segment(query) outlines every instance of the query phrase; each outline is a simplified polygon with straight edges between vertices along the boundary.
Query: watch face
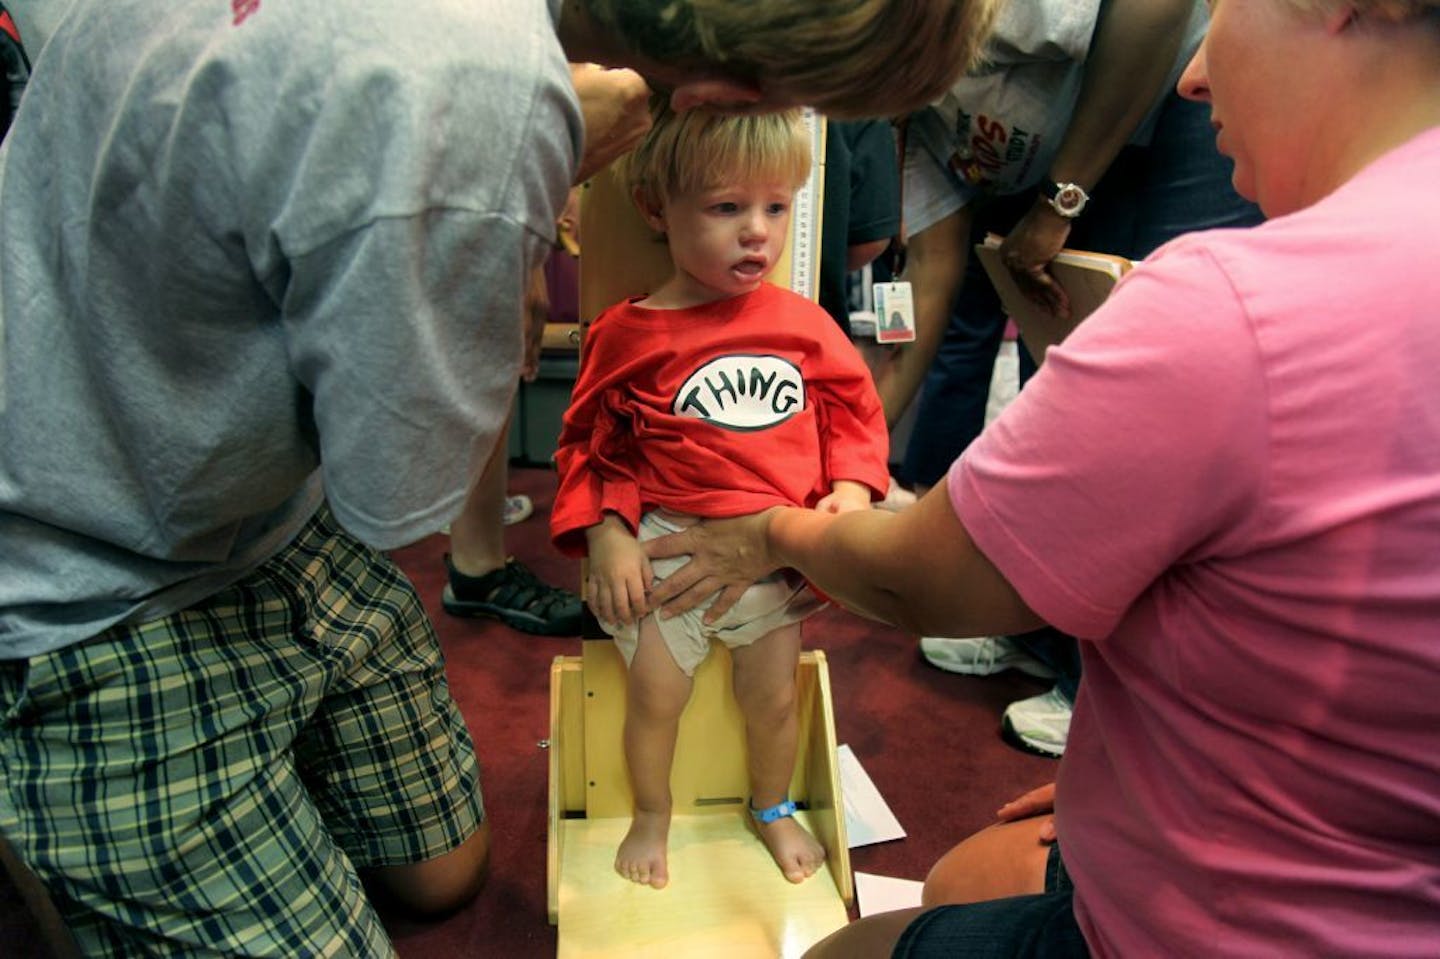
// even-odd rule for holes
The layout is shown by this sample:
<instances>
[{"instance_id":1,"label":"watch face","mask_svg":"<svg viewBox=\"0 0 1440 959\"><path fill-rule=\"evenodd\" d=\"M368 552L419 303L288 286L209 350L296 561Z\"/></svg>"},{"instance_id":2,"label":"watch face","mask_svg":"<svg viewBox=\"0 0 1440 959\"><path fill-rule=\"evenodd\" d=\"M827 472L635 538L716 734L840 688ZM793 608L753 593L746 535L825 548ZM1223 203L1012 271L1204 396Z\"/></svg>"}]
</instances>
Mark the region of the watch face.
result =
<instances>
[{"instance_id":1,"label":"watch face","mask_svg":"<svg viewBox=\"0 0 1440 959\"><path fill-rule=\"evenodd\" d=\"M1056 195L1054 203L1062 212L1077 213L1084 207L1087 197L1083 190L1072 184L1067 184L1060 189Z\"/></svg>"}]
</instances>

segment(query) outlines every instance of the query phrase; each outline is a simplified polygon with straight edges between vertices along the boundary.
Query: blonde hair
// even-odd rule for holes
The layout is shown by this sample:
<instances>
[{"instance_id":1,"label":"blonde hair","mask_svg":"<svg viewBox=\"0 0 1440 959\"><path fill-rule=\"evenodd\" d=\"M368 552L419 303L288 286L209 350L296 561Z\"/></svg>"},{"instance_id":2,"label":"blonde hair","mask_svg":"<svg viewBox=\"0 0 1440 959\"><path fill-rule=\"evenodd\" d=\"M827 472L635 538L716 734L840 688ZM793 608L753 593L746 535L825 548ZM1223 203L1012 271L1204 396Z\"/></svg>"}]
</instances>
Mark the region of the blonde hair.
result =
<instances>
[{"instance_id":1,"label":"blonde hair","mask_svg":"<svg viewBox=\"0 0 1440 959\"><path fill-rule=\"evenodd\" d=\"M811 106L834 118L901 115L935 102L976 61L1003 0L583 0L592 17L622 39L634 52L658 62L756 84L768 98Z\"/></svg>"},{"instance_id":2,"label":"blonde hair","mask_svg":"<svg viewBox=\"0 0 1440 959\"><path fill-rule=\"evenodd\" d=\"M621 161L620 174L631 191L638 191L644 202L656 206L673 197L740 182L782 182L798 190L811 170L812 154L809 134L797 110L760 115L724 115L697 109L678 114L657 102L653 127L635 149Z\"/></svg>"}]
</instances>

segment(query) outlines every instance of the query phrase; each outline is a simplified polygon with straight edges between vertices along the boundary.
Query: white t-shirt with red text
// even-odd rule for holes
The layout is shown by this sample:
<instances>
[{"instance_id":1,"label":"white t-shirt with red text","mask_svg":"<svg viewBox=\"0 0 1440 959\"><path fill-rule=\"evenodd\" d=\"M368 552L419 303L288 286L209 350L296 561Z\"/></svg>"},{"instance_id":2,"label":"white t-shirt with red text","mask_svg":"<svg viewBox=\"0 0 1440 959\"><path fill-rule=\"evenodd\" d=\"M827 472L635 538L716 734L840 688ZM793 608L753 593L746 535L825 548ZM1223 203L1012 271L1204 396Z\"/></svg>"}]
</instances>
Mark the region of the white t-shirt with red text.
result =
<instances>
[{"instance_id":1,"label":"white t-shirt with red text","mask_svg":"<svg viewBox=\"0 0 1440 959\"><path fill-rule=\"evenodd\" d=\"M1084 78L1101 0L1039 0L1005 5L986 48L986 62L957 81L937 103L909 118L904 171L904 213L907 232L913 235L972 202L979 194L1013 194L1035 187L1048 173L1051 162L1072 120ZM1204 3L1197 0L1184 39L1163 90L1128 142L1149 144L1159 108L1201 40L1209 22Z\"/></svg>"}]
</instances>

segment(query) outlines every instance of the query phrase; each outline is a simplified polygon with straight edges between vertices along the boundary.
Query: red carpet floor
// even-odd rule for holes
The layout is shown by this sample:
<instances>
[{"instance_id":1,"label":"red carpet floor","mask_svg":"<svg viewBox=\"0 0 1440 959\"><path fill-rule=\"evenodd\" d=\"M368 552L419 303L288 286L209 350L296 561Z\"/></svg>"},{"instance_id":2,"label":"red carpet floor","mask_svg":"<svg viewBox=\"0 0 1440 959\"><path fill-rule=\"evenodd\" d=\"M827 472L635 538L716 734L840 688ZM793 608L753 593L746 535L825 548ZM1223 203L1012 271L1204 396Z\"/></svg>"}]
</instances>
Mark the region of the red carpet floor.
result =
<instances>
[{"instance_id":1,"label":"red carpet floor","mask_svg":"<svg viewBox=\"0 0 1440 959\"><path fill-rule=\"evenodd\" d=\"M1008 702L1043 690L1039 684L1015 672L987 678L959 677L932 668L918 656L916 638L833 609L806 622L806 645L827 652L840 742L849 744L907 831L908 838L851 851L855 870L921 880L932 863L959 838L992 821L996 806L1053 776L1054 762L1020 753L1002 744L998 734L999 715ZM545 915L547 755L540 743L548 737L548 670L555 655L579 654L579 640L530 637L491 621L451 619L439 607L446 539L438 535L394 554L429 607L446 651L451 689L476 740L482 762L485 799L493 830L493 869L487 888L471 907L442 922L423 925L396 922L391 926L401 959L465 956L553 957L557 938ZM577 584L580 564L559 555L549 546L546 523L554 488L553 474L541 469L515 469L510 487L535 499L536 516L507 530L507 548L552 584ZM10 889L0 879L0 956L40 956L32 927Z\"/></svg>"}]
</instances>

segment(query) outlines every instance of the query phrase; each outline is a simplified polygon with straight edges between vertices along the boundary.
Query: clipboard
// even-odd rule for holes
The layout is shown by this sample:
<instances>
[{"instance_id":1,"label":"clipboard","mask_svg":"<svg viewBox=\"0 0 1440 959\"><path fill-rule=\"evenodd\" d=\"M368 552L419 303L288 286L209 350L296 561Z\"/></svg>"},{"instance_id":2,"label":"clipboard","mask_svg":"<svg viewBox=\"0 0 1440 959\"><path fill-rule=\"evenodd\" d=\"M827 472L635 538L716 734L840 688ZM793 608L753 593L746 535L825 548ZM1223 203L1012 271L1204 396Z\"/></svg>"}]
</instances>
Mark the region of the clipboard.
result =
<instances>
[{"instance_id":1,"label":"clipboard","mask_svg":"<svg viewBox=\"0 0 1440 959\"><path fill-rule=\"evenodd\" d=\"M1081 322L1103 303L1119 280L1133 268L1133 261L1121 256L1067 248L1061 251L1050 264L1050 271L1069 297L1072 315L1069 320L1062 320L1026 296L1000 258L999 249L1002 237L990 233L983 243L976 244L975 252L993 285L1006 312L1015 322L1023 342L1037 364L1041 364L1048 348L1059 343Z\"/></svg>"}]
</instances>

